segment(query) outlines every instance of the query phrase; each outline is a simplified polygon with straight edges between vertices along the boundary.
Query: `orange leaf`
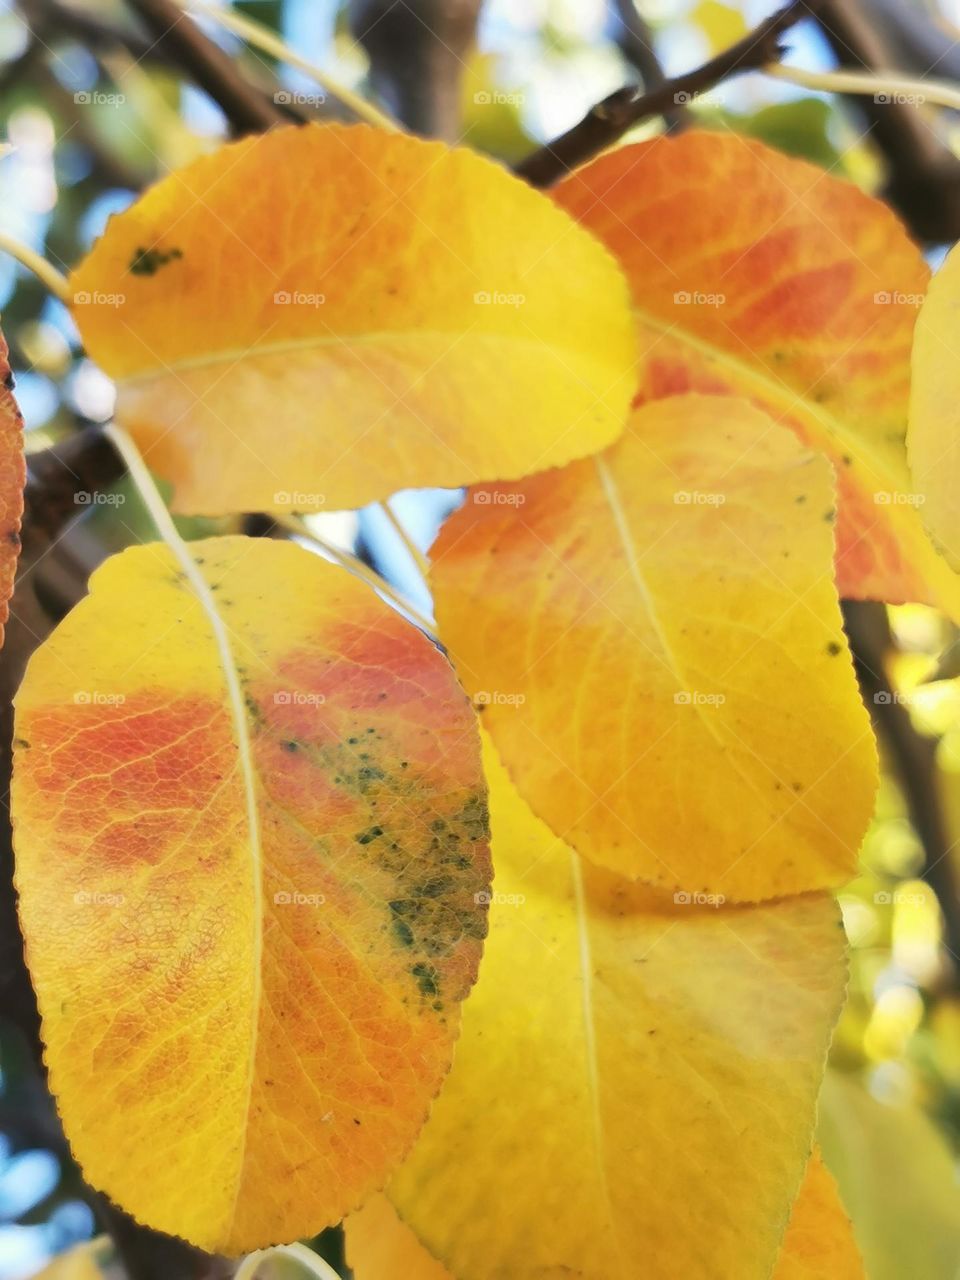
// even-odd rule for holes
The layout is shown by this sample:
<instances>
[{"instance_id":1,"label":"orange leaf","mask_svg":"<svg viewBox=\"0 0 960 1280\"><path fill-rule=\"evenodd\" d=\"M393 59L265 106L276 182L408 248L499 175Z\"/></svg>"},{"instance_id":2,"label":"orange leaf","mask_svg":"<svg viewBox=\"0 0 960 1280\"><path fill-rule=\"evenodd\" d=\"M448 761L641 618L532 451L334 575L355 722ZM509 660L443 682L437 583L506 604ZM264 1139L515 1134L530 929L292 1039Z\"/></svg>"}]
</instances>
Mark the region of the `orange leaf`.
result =
<instances>
[{"instance_id":1,"label":"orange leaf","mask_svg":"<svg viewBox=\"0 0 960 1280\"><path fill-rule=\"evenodd\" d=\"M622 439L602 456L508 487L470 491L464 506L447 521L434 547L432 571L439 631L517 786L540 817L589 859L625 874L693 894L703 890L749 901L845 883L855 872L857 848L871 815L876 781L875 749L845 641L832 573L832 491L829 465L755 408L736 398L687 395L654 402L635 412Z\"/></svg>"},{"instance_id":2,"label":"orange leaf","mask_svg":"<svg viewBox=\"0 0 960 1280\"><path fill-rule=\"evenodd\" d=\"M214 1250L235 1253L308 1235L337 1220L380 1184L410 1145L448 1068L461 1002L475 977L485 927L486 805L474 718L441 653L359 581L290 543L231 537L190 544L210 590L195 593L164 546L147 545L110 559L92 578L91 591L34 656L17 699L14 789L17 881L29 966L39 996L50 1076L68 1137L89 1181L145 1222Z\"/></svg>"},{"instance_id":3,"label":"orange leaf","mask_svg":"<svg viewBox=\"0 0 960 1280\"><path fill-rule=\"evenodd\" d=\"M864 1280L864 1267L854 1238L852 1226L841 1201L835 1180L824 1164L819 1151L815 1149L808 1163L806 1173L793 1209L773 1280Z\"/></svg>"},{"instance_id":4,"label":"orange leaf","mask_svg":"<svg viewBox=\"0 0 960 1280\"><path fill-rule=\"evenodd\" d=\"M842 596L933 603L960 618L960 584L928 540L915 509L904 447L913 330L929 272L920 254L887 206L811 165L734 134L692 131L676 138L658 138L612 152L561 182L554 190L556 200L618 255L632 286L639 333L642 399L651 399L690 390L744 394L830 457L836 468L839 500L837 578Z\"/></svg>"},{"instance_id":5,"label":"orange leaf","mask_svg":"<svg viewBox=\"0 0 960 1280\"><path fill-rule=\"evenodd\" d=\"M455 486L485 479L512 478L591 453L619 435L634 386L634 346L625 280L607 253L548 198L475 153L363 126L309 125L245 139L170 175L117 218L71 278L75 317L90 354L118 384L118 416L135 436L150 467L173 484L175 509L195 513L357 507L407 486Z\"/></svg>"},{"instance_id":6,"label":"orange leaf","mask_svg":"<svg viewBox=\"0 0 960 1280\"><path fill-rule=\"evenodd\" d=\"M12 595L20 544L20 527L23 510L23 495L25 475L21 416L12 392L13 381L6 342L0 333L0 646L3 642L4 626L8 616L9 601Z\"/></svg>"}]
</instances>

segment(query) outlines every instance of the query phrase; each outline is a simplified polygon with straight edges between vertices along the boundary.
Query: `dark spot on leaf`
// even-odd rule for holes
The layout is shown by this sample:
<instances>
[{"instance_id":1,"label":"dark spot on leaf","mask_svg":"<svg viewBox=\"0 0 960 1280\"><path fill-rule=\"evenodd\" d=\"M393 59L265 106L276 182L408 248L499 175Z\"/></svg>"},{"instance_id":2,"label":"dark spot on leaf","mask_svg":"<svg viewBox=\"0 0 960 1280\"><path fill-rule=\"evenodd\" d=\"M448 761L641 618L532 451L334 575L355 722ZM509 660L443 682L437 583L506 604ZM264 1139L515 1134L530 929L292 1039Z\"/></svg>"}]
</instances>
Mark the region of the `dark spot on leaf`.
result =
<instances>
[{"instance_id":1,"label":"dark spot on leaf","mask_svg":"<svg viewBox=\"0 0 960 1280\"><path fill-rule=\"evenodd\" d=\"M166 251L154 248L150 249L139 246L135 251L128 268L129 272L134 275L153 276L163 266L172 261L183 257L182 251L176 247Z\"/></svg>"},{"instance_id":2,"label":"dark spot on leaf","mask_svg":"<svg viewBox=\"0 0 960 1280\"><path fill-rule=\"evenodd\" d=\"M382 835L384 830L379 826L373 826L363 832L357 833L354 838L358 844L367 845Z\"/></svg>"}]
</instances>

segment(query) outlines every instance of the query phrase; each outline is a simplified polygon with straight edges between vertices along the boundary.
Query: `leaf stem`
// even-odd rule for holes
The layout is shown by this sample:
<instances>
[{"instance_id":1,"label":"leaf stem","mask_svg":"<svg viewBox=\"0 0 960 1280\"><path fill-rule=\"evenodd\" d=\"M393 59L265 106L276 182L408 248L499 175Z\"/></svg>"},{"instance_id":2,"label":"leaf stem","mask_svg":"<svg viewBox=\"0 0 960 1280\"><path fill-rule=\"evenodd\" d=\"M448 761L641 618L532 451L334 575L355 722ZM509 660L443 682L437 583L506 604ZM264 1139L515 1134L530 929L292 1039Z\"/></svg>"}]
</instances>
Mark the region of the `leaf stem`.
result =
<instances>
[{"instance_id":1,"label":"leaf stem","mask_svg":"<svg viewBox=\"0 0 960 1280\"><path fill-rule=\"evenodd\" d=\"M779 64L771 64L762 69L764 74L810 89L842 94L869 95L882 102L881 94L893 100L903 97L915 99L918 104L927 103L960 110L960 90L954 85L935 79L918 80L882 72L833 71L827 72L814 72Z\"/></svg>"},{"instance_id":2,"label":"leaf stem","mask_svg":"<svg viewBox=\"0 0 960 1280\"><path fill-rule=\"evenodd\" d=\"M393 510L388 499L377 504L381 510L414 563L425 583L429 580L429 563L412 538L409 532Z\"/></svg>"},{"instance_id":3,"label":"leaf stem","mask_svg":"<svg viewBox=\"0 0 960 1280\"><path fill-rule=\"evenodd\" d=\"M234 1276L234 1280L255 1280L260 1263L272 1257L287 1257L295 1259L305 1267L308 1274L322 1280L341 1280L341 1278L326 1261L299 1242L254 1252L247 1256L241 1263Z\"/></svg>"},{"instance_id":4,"label":"leaf stem","mask_svg":"<svg viewBox=\"0 0 960 1280\"><path fill-rule=\"evenodd\" d=\"M394 132L400 132L398 124L360 95L338 81L317 65L304 58L263 25L236 11L215 6L207 0L174 0L183 10L199 12L221 26L233 31L249 44L299 69L312 78L332 96L338 99L359 118L374 126Z\"/></svg>"},{"instance_id":5,"label":"leaf stem","mask_svg":"<svg viewBox=\"0 0 960 1280\"><path fill-rule=\"evenodd\" d=\"M55 297L65 304L69 302L69 291L67 278L62 274L46 259L36 251L4 232L0 230L0 249L14 258L37 277Z\"/></svg>"},{"instance_id":6,"label":"leaf stem","mask_svg":"<svg viewBox=\"0 0 960 1280\"><path fill-rule=\"evenodd\" d=\"M305 525L302 520L295 516L287 517L274 515L270 517L278 527L315 545L317 549L353 574L359 577L375 590L388 598L398 610L408 615L415 624L433 639L437 639L434 624L388 582L355 555L334 545Z\"/></svg>"}]
</instances>

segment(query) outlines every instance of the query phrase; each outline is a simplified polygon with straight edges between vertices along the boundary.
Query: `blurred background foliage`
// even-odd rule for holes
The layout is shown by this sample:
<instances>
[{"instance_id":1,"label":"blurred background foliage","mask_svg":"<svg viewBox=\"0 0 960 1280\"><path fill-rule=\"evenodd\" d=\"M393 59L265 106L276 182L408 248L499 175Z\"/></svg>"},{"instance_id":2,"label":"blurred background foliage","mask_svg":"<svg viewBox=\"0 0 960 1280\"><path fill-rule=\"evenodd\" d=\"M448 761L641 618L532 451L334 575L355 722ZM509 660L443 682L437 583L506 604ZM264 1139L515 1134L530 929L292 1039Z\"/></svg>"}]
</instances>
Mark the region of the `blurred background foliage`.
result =
<instances>
[{"instance_id":1,"label":"blurred background foliage","mask_svg":"<svg viewBox=\"0 0 960 1280\"><path fill-rule=\"evenodd\" d=\"M922 798L883 733L884 777L877 813L863 853L862 874L840 897L851 946L850 997L837 1032L821 1112L821 1141L854 1222L872 1280L955 1280L960 1274L960 955L960 904L953 889L960 829L960 648L952 628L931 609L906 605L888 610L884 643L889 689L874 695L874 711L899 713L900 736L912 734L922 778ZM0 0L0 228L35 247L64 272L85 252L110 217L156 177L219 144L230 132L219 107L188 81L120 0ZM462 140L509 163L577 121L593 103L637 75L622 23L624 5L595 0L486 0L476 46L461 76ZM0 1019L0 1280L33 1276L51 1256L96 1234L99 1210L71 1163L29 1051L14 1028ZM41 448L82 426L110 419L113 386L81 352L70 314L33 278L0 253L0 304L31 448ZM721 86L686 107L697 124L747 133L878 191L884 172L869 129L849 104L754 74ZM235 7L276 30L290 45L347 84L367 92L368 61L336 0L239 0ZM687 70L742 36L769 8L711 0L655 0L641 5L667 76ZM408 555L379 510L356 514L320 513L309 519L330 541L361 553L426 612L431 607ZM114 504L79 509L67 539L52 554L96 559L153 533L133 494L120 487ZM307 77L253 53L211 25L203 26L260 86L305 99L310 116L336 112ZM400 494L394 507L424 549L456 494ZM832 50L814 24L806 22L790 32L788 61L815 70L834 65ZM117 1274L109 1245L95 1245L49 1275L65 1280ZM930 2L916 7L952 49L956 1ZM940 850L933 849L916 804L939 805ZM956 120L940 112L934 125L944 148L958 144ZM187 535L208 532L213 522L187 522ZM915 71L906 42L898 65ZM934 266L945 246L925 245ZM638 130L641 136L664 128L658 119ZM324 1252L342 1266L333 1237Z\"/></svg>"}]
</instances>

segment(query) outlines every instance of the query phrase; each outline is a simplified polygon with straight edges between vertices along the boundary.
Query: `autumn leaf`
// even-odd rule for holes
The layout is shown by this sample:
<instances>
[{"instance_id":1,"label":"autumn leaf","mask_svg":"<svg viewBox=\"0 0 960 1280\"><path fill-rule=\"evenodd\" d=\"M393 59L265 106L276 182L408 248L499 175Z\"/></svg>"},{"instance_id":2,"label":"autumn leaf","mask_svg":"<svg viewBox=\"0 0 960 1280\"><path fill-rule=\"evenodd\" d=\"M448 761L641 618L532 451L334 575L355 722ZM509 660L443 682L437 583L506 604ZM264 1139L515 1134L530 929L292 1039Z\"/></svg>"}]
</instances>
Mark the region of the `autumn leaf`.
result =
<instances>
[{"instance_id":1,"label":"autumn leaf","mask_svg":"<svg viewBox=\"0 0 960 1280\"><path fill-rule=\"evenodd\" d=\"M809 1160L800 1191L792 1207L790 1220L772 1280L863 1280L864 1273L848 1219L839 1199L835 1183L816 1150ZM387 1195L379 1193L346 1219L344 1226L348 1259L356 1280L383 1280L387 1277L401 1277L405 1280L454 1280L453 1274L428 1252L409 1226L398 1215ZM665 1276L676 1274L669 1269L658 1274ZM648 1270L643 1273L652 1280L655 1274ZM464 1272L461 1280L470 1280L469 1273ZM506 1272L502 1280L514 1273Z\"/></svg>"},{"instance_id":2,"label":"autumn leaf","mask_svg":"<svg viewBox=\"0 0 960 1280\"><path fill-rule=\"evenodd\" d=\"M105 1268L112 1249L107 1237L100 1237L95 1240L76 1245L53 1259L35 1278L35 1280L108 1280L108 1274Z\"/></svg>"},{"instance_id":3,"label":"autumn leaf","mask_svg":"<svg viewBox=\"0 0 960 1280\"><path fill-rule=\"evenodd\" d=\"M908 446L916 500L926 523L954 566L960 565L960 505L956 499L960 482L960 376L958 372L957 345L960 334L960 253L953 250L933 278L919 316L914 341Z\"/></svg>"},{"instance_id":4,"label":"autumn leaf","mask_svg":"<svg viewBox=\"0 0 960 1280\"><path fill-rule=\"evenodd\" d=\"M843 936L835 903L823 893L752 907L677 904L669 897L583 863L527 809L491 752L486 757L496 872L488 938L478 983L465 1007L454 1065L416 1147L386 1188L401 1216L458 1280L531 1280L570 1274L592 1280L685 1276L686 1280L767 1280L774 1263L809 1153L817 1093L830 1033L842 1000L845 975Z\"/></svg>"},{"instance_id":5,"label":"autumn leaf","mask_svg":"<svg viewBox=\"0 0 960 1280\"><path fill-rule=\"evenodd\" d=\"M25 475L21 416L12 392L13 382L6 342L0 333L0 646L3 642L4 630L13 589L20 544L20 525L23 512L23 495Z\"/></svg>"},{"instance_id":6,"label":"autumn leaf","mask_svg":"<svg viewBox=\"0 0 960 1280\"><path fill-rule=\"evenodd\" d=\"M822 170L735 134L692 131L675 138L658 138L614 151L573 174L554 189L555 199L616 254L631 281L639 332L641 397L648 399L690 390L744 394L828 456L836 468L839 500L837 578L841 596L933 603L960 618L960 584L932 547L915 510L904 445L913 329L929 273L920 253L887 206Z\"/></svg>"},{"instance_id":7,"label":"autumn leaf","mask_svg":"<svg viewBox=\"0 0 960 1280\"><path fill-rule=\"evenodd\" d=\"M426 1249L409 1226L400 1218L388 1197L381 1192L373 1196L357 1211L346 1218L344 1228L346 1257L355 1280L436 1280L455 1280L450 1271Z\"/></svg>"},{"instance_id":8,"label":"autumn leaf","mask_svg":"<svg viewBox=\"0 0 960 1280\"><path fill-rule=\"evenodd\" d=\"M864 1269L854 1237L851 1224L841 1201L835 1180L824 1164L819 1151L815 1149L809 1160L803 1182L794 1205L773 1280L864 1280Z\"/></svg>"},{"instance_id":9,"label":"autumn leaf","mask_svg":"<svg viewBox=\"0 0 960 1280\"><path fill-rule=\"evenodd\" d=\"M408 1149L448 1068L461 1002L475 977L485 927L486 809L474 718L442 654L362 583L289 542L230 537L190 544L205 585L195 590L164 546L140 546L111 559L93 576L91 591L34 656L17 699L14 789L17 883L29 965L39 998L50 1076L68 1137L88 1180L148 1224L231 1255L310 1234L339 1219L379 1185Z\"/></svg>"},{"instance_id":10,"label":"autumn leaf","mask_svg":"<svg viewBox=\"0 0 960 1280\"><path fill-rule=\"evenodd\" d=\"M603 248L544 196L477 154L363 126L326 125L283 129L243 140L170 175L118 218L70 278L73 311L89 353L118 384L118 418L132 431L150 467L173 484L175 509L195 513L358 507L404 487L447 486L518 476L591 453L619 435L635 383L633 338L625 281Z\"/></svg>"},{"instance_id":11,"label":"autumn leaf","mask_svg":"<svg viewBox=\"0 0 960 1280\"><path fill-rule=\"evenodd\" d=\"M736 398L686 395L654 402L634 412L623 438L602 456L511 486L471 490L464 506L447 521L432 552L439 631L519 790L547 823L595 863L690 894L703 890L749 901L844 883L855 873L857 847L872 813L876 765L870 724L859 697L832 579L832 491L829 465L757 409Z\"/></svg>"}]
</instances>

